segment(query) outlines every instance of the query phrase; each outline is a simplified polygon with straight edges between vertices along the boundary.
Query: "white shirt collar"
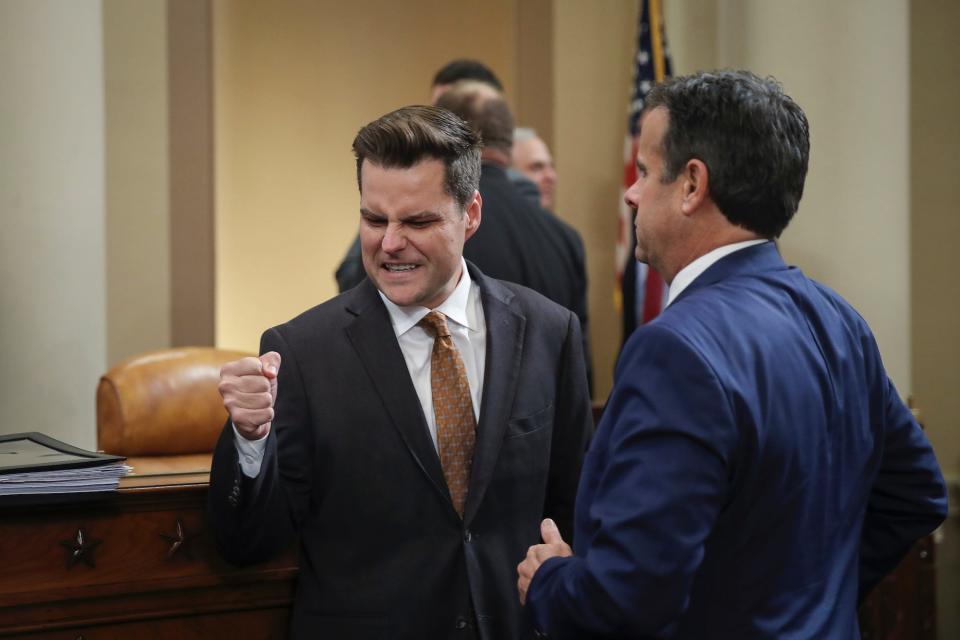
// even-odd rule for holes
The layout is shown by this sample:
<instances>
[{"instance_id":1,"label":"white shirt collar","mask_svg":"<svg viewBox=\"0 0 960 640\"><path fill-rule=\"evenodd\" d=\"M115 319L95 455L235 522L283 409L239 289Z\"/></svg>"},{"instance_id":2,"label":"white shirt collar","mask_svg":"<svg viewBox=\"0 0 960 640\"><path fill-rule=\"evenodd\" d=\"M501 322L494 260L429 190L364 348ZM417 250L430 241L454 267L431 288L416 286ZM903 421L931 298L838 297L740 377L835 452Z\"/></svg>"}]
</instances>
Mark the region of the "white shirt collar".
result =
<instances>
[{"instance_id":1,"label":"white shirt collar","mask_svg":"<svg viewBox=\"0 0 960 640\"><path fill-rule=\"evenodd\" d=\"M440 312L450 320L459 324L470 330L477 330L471 324L467 311L467 307L472 283L465 261L461 256L461 278L453 291L435 310ZM432 310L418 305L412 306L399 306L388 299L382 291L378 291L389 313L392 325L397 336L403 335L415 325Z\"/></svg>"},{"instance_id":2,"label":"white shirt collar","mask_svg":"<svg viewBox=\"0 0 960 640\"><path fill-rule=\"evenodd\" d=\"M692 282L716 262L730 254L742 249L769 241L765 239L754 239L721 246L699 257L678 272L669 287L667 306L671 304Z\"/></svg>"}]
</instances>

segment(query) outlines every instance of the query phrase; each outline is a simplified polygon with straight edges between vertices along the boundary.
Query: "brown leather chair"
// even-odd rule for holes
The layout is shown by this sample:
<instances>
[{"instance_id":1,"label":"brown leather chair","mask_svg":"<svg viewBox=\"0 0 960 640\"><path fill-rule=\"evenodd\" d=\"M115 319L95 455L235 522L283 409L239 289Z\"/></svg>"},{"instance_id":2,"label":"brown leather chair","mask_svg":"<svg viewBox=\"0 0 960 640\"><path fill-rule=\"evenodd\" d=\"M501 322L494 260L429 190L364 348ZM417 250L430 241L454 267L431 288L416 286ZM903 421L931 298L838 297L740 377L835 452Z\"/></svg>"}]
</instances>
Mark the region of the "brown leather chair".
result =
<instances>
[{"instance_id":1,"label":"brown leather chair","mask_svg":"<svg viewBox=\"0 0 960 640\"><path fill-rule=\"evenodd\" d=\"M97 391L97 422L98 448L108 453L126 456L135 473L208 472L215 443L227 418L217 387L222 364L253 354L207 347L188 347L161 350L142 354L120 363L101 377Z\"/></svg>"}]
</instances>

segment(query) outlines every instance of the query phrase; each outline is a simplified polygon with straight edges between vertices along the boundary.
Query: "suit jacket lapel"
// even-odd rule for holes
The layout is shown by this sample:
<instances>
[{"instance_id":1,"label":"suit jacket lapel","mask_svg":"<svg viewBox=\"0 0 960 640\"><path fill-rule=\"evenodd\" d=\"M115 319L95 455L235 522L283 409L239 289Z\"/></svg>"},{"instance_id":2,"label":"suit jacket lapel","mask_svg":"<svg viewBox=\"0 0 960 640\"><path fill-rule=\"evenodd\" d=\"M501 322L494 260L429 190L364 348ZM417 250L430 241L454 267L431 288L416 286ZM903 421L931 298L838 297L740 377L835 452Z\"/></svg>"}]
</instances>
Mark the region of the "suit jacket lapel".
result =
<instances>
[{"instance_id":1,"label":"suit jacket lapel","mask_svg":"<svg viewBox=\"0 0 960 640\"><path fill-rule=\"evenodd\" d=\"M437 453L429 434L421 406L391 324L389 315L374 285L369 280L353 291L354 299L348 305L348 310L356 314L356 318L346 329L347 335L372 381L374 387L381 398L385 409L413 457L435 488L450 502L450 495L442 471Z\"/></svg>"},{"instance_id":2,"label":"suit jacket lapel","mask_svg":"<svg viewBox=\"0 0 960 640\"><path fill-rule=\"evenodd\" d=\"M470 263L470 274L480 288L487 332L484 383L470 483L465 507L464 522L468 525L478 510L495 468L516 391L516 382L519 372L524 338L525 318L510 307L509 302L514 294L496 281L485 277Z\"/></svg>"}]
</instances>

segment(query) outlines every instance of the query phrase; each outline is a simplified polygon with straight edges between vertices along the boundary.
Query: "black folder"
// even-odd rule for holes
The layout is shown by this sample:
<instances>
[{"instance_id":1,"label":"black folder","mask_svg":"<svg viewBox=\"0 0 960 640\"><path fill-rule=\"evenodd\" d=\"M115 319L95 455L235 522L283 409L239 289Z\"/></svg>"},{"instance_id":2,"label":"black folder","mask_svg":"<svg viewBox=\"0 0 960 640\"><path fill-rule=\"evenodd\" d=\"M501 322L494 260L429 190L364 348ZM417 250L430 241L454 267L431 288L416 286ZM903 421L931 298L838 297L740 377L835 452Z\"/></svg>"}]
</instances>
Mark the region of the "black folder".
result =
<instances>
[{"instance_id":1,"label":"black folder","mask_svg":"<svg viewBox=\"0 0 960 640\"><path fill-rule=\"evenodd\" d=\"M16 473L50 471L89 467L124 461L124 457L85 450L68 444L38 432L0 435L0 475Z\"/></svg>"}]
</instances>

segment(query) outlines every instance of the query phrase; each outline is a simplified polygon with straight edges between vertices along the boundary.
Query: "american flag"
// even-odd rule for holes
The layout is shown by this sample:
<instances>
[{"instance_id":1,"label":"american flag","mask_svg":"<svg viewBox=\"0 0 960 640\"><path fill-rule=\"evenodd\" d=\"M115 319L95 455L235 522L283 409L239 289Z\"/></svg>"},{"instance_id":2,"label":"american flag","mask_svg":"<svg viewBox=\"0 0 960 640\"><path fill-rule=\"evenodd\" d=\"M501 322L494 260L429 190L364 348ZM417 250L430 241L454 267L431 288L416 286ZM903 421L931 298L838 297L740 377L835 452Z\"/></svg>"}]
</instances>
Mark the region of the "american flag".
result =
<instances>
[{"instance_id":1,"label":"american flag","mask_svg":"<svg viewBox=\"0 0 960 640\"><path fill-rule=\"evenodd\" d=\"M637 43L634 64L634 77L624 149L624 192L637 179L635 163L640 114L647 94L654 84L671 75L671 66L665 38L661 0L642 0L637 31ZM632 212L623 201L623 191L621 197L620 220L616 255L618 287L617 306L622 310L624 343L638 325L648 322L659 314L666 301L667 288L661 277L645 265L636 261L634 254L636 243Z\"/></svg>"}]
</instances>

